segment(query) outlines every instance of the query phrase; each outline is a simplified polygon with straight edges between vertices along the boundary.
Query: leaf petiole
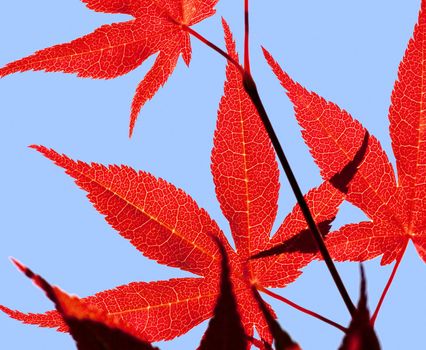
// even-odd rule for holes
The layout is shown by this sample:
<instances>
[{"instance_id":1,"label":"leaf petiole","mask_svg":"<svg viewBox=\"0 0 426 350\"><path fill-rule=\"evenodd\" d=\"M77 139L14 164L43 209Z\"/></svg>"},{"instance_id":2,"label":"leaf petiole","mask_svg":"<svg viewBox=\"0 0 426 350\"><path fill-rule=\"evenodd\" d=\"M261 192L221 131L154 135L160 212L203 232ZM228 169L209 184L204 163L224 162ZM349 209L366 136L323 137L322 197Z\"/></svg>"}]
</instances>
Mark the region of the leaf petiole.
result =
<instances>
[{"instance_id":1,"label":"leaf petiole","mask_svg":"<svg viewBox=\"0 0 426 350\"><path fill-rule=\"evenodd\" d=\"M222 56L228 61L232 63L239 71L243 76L244 74L244 68L234 59L223 50L196 31L194 30L190 27L186 25L181 24L183 30L187 31L187 32L218 53Z\"/></svg>"},{"instance_id":2,"label":"leaf petiole","mask_svg":"<svg viewBox=\"0 0 426 350\"><path fill-rule=\"evenodd\" d=\"M321 315L317 313L303 307L282 296L279 295L265 288L257 286L257 289L266 294L302 312L320 320L336 328L345 333L346 333L347 329L347 328Z\"/></svg>"},{"instance_id":3,"label":"leaf petiole","mask_svg":"<svg viewBox=\"0 0 426 350\"><path fill-rule=\"evenodd\" d=\"M374 326L376 320L382 305L390 287L393 281L400 264L404 255L406 249L408 245L408 238L405 246L402 250L396 261L386 285L382 293L378 303L370 321L371 325Z\"/></svg>"}]
</instances>

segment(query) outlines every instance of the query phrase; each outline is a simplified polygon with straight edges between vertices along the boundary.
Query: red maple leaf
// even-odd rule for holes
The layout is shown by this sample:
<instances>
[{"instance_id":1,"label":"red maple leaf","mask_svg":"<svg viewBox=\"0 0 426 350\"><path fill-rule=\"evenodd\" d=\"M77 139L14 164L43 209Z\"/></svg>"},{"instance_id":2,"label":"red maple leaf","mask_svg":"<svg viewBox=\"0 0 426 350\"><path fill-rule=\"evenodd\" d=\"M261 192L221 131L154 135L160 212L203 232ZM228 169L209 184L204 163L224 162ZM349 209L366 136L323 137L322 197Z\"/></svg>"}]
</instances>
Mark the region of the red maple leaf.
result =
<instances>
[{"instance_id":1,"label":"red maple leaf","mask_svg":"<svg viewBox=\"0 0 426 350\"><path fill-rule=\"evenodd\" d=\"M57 287L52 286L40 276L35 274L28 268L16 260L12 259L15 265L40 288L44 291L49 299L53 301L59 313L69 328L71 334L75 340L79 350L159 350L144 340L139 338L134 332L121 318L108 314L103 310L93 305L87 305L78 298L67 294Z\"/></svg>"},{"instance_id":2,"label":"red maple leaf","mask_svg":"<svg viewBox=\"0 0 426 350\"><path fill-rule=\"evenodd\" d=\"M219 0L82 0L89 8L97 12L130 14L134 19L129 21L104 25L93 32L68 43L56 45L36 52L29 56L10 63L0 69L0 78L13 73L31 70L44 70L50 72L58 72L75 73L81 77L86 77L106 79L114 78L127 73L136 68L152 55L158 53L155 63L138 86L132 103L130 121L129 134L131 135L138 115L142 107L165 83L174 70L180 54L188 66L191 58L191 50L189 34L184 28L193 25L214 14L214 7Z\"/></svg>"},{"instance_id":3,"label":"red maple leaf","mask_svg":"<svg viewBox=\"0 0 426 350\"><path fill-rule=\"evenodd\" d=\"M138 336L130 326L119 317L110 314L96 306L84 302L77 297L69 295L57 287L53 287L44 279L16 260L12 259L13 263L29 278L46 293L47 297L54 303L58 312L63 319L75 341L79 350L159 350ZM248 339L241 321L230 276L228 257L225 248L216 237L212 237L219 246L222 258L220 291L212 318L200 344L199 350L218 349L224 349L243 350L247 348Z\"/></svg>"},{"instance_id":4,"label":"red maple leaf","mask_svg":"<svg viewBox=\"0 0 426 350\"><path fill-rule=\"evenodd\" d=\"M229 260L231 279L245 331L250 338L255 326L262 339L271 340L268 324L251 290L252 285L263 287L282 287L294 281L301 273L300 269L308 264L316 255L316 250L302 251L307 240L295 241L288 252L250 261L250 257L290 239L308 228L298 205L287 217L271 239L270 234L276 217L279 186L279 171L271 143L255 108L243 88L241 74L235 66L229 63L226 72L227 79L220 104L211 165L217 195L222 211L229 222L236 249L232 249L219 227L186 193L171 184L148 173L134 170L126 166L109 166L72 160L66 156L41 146L32 146L64 169L88 195L89 199L98 211L104 215L109 224L146 256L162 264L183 269L202 277L172 279L167 281L131 283L82 299L84 303L97 306L111 315L119 316L133 327L135 333L149 341L171 339L185 332L211 316L220 290L220 251L211 236L217 237L225 247ZM305 195L316 222L330 222L335 216L344 196L327 181ZM2 310L12 317L27 323L57 328L63 332L67 328L56 311L50 311L44 314L26 314L0 306ZM229 28L224 24L227 50L234 59L238 58Z\"/></svg>"},{"instance_id":5,"label":"red maple leaf","mask_svg":"<svg viewBox=\"0 0 426 350\"><path fill-rule=\"evenodd\" d=\"M334 258L341 261L346 260L361 261L383 255L381 263L386 265L396 259L398 265L411 238L420 256L426 261L426 61L426 0L422 0L418 21L399 68L398 78L393 89L389 113L390 133L397 169L397 181L391 164L377 139L371 136L363 159L354 178L348 186L346 196L347 200L364 211L370 220L344 226L329 236L328 246ZM346 112L333 103L329 102L295 82L282 70L265 49L265 56L294 105L297 119L303 130L303 136L319 168L324 179L328 179L345 164L351 160L365 138L366 129Z\"/></svg>"}]
</instances>

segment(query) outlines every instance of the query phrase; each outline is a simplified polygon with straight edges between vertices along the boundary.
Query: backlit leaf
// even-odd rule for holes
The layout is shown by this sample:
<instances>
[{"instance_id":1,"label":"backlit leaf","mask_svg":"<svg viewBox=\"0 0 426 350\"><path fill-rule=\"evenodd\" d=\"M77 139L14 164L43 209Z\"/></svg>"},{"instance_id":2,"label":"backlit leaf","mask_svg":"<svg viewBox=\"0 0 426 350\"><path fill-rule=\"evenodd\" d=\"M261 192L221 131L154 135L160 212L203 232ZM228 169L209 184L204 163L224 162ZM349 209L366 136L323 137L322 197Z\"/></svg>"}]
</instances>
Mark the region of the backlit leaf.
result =
<instances>
[{"instance_id":1,"label":"backlit leaf","mask_svg":"<svg viewBox=\"0 0 426 350\"><path fill-rule=\"evenodd\" d=\"M155 63L138 86L132 103L129 132L131 136L138 115L144 104L153 97L160 87L164 85L174 70L180 54L188 66L191 59L191 49L189 35L182 26L191 26L214 14L214 10L217 0L127 0L120 1L112 0L82 0L89 9L99 12L128 14L134 18L129 21L104 25L89 34L85 35L70 42L53 46L36 52L29 56L10 63L0 69L0 78L10 74L32 70L43 70L49 72L57 72L74 73L81 77L89 77L99 79L111 79L127 73L141 65L148 57L158 53Z\"/></svg>"},{"instance_id":2,"label":"backlit leaf","mask_svg":"<svg viewBox=\"0 0 426 350\"><path fill-rule=\"evenodd\" d=\"M364 157L346 191L346 199L365 212L370 221L347 225L330 235L327 243L331 254L336 260L349 260L362 261L382 255L382 264L387 264L398 258L405 251L408 241L412 240L422 258L426 261L425 245L426 227L426 62L426 1L422 0L418 21L402 61L399 66L398 79L395 84L389 113L390 133L397 166L397 180L390 162L375 136L370 136ZM296 117L303 130L302 134L325 180L329 180L343 166L348 163L362 144L367 131L361 124L336 105L307 90L291 79L289 75L282 70L269 53L265 49L265 57L282 84L295 107Z\"/></svg>"}]
</instances>

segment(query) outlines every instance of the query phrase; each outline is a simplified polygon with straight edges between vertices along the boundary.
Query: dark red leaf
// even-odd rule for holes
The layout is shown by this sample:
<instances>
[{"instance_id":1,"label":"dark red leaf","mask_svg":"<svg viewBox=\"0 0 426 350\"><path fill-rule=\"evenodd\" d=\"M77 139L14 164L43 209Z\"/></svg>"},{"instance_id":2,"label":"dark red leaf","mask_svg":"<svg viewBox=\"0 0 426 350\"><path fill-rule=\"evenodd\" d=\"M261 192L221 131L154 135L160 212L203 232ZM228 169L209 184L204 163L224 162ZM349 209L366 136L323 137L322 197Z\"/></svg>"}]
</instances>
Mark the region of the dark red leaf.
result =
<instances>
[{"instance_id":1,"label":"dark red leaf","mask_svg":"<svg viewBox=\"0 0 426 350\"><path fill-rule=\"evenodd\" d=\"M282 329L279 323L271 313L269 309L267 304L264 302L255 286L252 286L252 292L267 322L272 335L274 340L274 344L275 350L301 350L298 344L294 342L288 333Z\"/></svg>"},{"instance_id":2,"label":"dark red leaf","mask_svg":"<svg viewBox=\"0 0 426 350\"><path fill-rule=\"evenodd\" d=\"M339 349L340 350L380 350L380 345L374 329L370 321L370 314L367 305L366 280L364 270L362 265L360 265L361 277L360 297L356 312L352 319L345 337L344 336L343 342Z\"/></svg>"},{"instance_id":3,"label":"dark red leaf","mask_svg":"<svg viewBox=\"0 0 426 350\"><path fill-rule=\"evenodd\" d=\"M242 325L240 313L237 303L232 284L230 274L230 269L228 256L224 247L218 238L213 237L219 247L222 258L222 269L221 274L220 293L213 313L213 317L210 321L207 329L198 348L200 350L246 350L248 346L247 336Z\"/></svg>"},{"instance_id":4,"label":"dark red leaf","mask_svg":"<svg viewBox=\"0 0 426 350\"><path fill-rule=\"evenodd\" d=\"M112 316L92 305L88 305L84 303L77 297L73 297L62 291L57 287L52 286L40 276L35 274L28 268L16 260L13 260L16 266L39 287L44 291L49 299L55 304L56 308L69 328L70 333L76 342L78 350L157 350L152 345L136 336L128 326L120 319Z\"/></svg>"}]
</instances>

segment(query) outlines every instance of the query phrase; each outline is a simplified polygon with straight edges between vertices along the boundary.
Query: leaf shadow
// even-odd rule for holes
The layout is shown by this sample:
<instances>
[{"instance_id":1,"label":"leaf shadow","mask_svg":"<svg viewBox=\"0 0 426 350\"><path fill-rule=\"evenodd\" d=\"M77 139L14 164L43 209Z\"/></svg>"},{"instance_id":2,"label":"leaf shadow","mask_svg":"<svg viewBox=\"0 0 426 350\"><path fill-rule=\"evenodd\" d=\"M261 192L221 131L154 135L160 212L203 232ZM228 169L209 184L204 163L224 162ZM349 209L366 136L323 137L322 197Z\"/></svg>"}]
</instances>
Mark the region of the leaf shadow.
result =
<instances>
[{"instance_id":1,"label":"leaf shadow","mask_svg":"<svg viewBox=\"0 0 426 350\"><path fill-rule=\"evenodd\" d=\"M289 239L269 249L265 250L250 257L250 259L256 259L268 257L286 253L294 253L299 252L305 254L309 253L314 254L318 252L317 244L315 243L310 229L304 229ZM346 194L348 193L349 187L365 157L368 147L370 135L369 135L368 131L365 131L363 141L360 147L354 156L354 158L343 167L342 170L332 176L328 181L337 189ZM332 220L326 220L316 224L324 239L330 231L331 225L335 218L330 219Z\"/></svg>"}]
</instances>

